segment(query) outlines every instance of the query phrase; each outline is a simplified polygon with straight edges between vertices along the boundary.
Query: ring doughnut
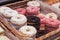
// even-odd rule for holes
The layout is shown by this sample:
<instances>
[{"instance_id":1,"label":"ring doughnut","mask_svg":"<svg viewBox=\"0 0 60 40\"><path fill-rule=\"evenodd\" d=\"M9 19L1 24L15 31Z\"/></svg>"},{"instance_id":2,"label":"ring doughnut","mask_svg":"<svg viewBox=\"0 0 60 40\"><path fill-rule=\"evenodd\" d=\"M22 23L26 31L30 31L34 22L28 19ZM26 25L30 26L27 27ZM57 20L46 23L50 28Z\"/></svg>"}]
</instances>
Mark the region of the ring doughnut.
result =
<instances>
[{"instance_id":1,"label":"ring doughnut","mask_svg":"<svg viewBox=\"0 0 60 40\"><path fill-rule=\"evenodd\" d=\"M46 18L50 18L57 19L59 17L54 13L48 13L47 15L46 13Z\"/></svg>"},{"instance_id":2,"label":"ring doughnut","mask_svg":"<svg viewBox=\"0 0 60 40\"><path fill-rule=\"evenodd\" d=\"M36 34L37 32L37 30L32 26L24 26L20 28L19 31L26 35L28 35L30 37ZM23 36L23 35L22 34L22 36Z\"/></svg>"},{"instance_id":3,"label":"ring doughnut","mask_svg":"<svg viewBox=\"0 0 60 40\"><path fill-rule=\"evenodd\" d=\"M7 10L13 10L11 8L3 6L4 7L0 7L0 13L3 13Z\"/></svg>"},{"instance_id":4,"label":"ring doughnut","mask_svg":"<svg viewBox=\"0 0 60 40\"><path fill-rule=\"evenodd\" d=\"M36 1L30 1L26 4L29 6L34 6L39 7L40 5L40 3Z\"/></svg>"},{"instance_id":5,"label":"ring doughnut","mask_svg":"<svg viewBox=\"0 0 60 40\"><path fill-rule=\"evenodd\" d=\"M17 11L13 10L8 10L3 13L3 15L7 18L12 18L10 17L15 16L19 13Z\"/></svg>"},{"instance_id":6,"label":"ring doughnut","mask_svg":"<svg viewBox=\"0 0 60 40\"><path fill-rule=\"evenodd\" d=\"M56 9L60 10L60 2L57 3L51 5L53 6L51 7L58 8Z\"/></svg>"},{"instance_id":7,"label":"ring doughnut","mask_svg":"<svg viewBox=\"0 0 60 40\"><path fill-rule=\"evenodd\" d=\"M27 23L28 25L33 26L38 30L39 30L40 22L40 18L36 17L37 16L29 15L31 16L27 16L27 20L28 18Z\"/></svg>"},{"instance_id":8,"label":"ring doughnut","mask_svg":"<svg viewBox=\"0 0 60 40\"><path fill-rule=\"evenodd\" d=\"M10 20L11 22L12 23L17 25L20 26L24 25L27 21L27 19L24 15L20 14L17 15L10 18L12 19Z\"/></svg>"}]
</instances>

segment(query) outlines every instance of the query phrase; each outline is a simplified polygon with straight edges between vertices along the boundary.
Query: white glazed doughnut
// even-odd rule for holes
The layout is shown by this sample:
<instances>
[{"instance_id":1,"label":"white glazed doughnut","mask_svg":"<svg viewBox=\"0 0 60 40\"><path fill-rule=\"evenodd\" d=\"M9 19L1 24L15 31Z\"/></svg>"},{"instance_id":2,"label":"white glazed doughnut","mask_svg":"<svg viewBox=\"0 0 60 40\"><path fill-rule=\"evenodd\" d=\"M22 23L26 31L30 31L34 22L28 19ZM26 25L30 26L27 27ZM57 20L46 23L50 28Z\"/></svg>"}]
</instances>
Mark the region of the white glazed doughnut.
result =
<instances>
[{"instance_id":1,"label":"white glazed doughnut","mask_svg":"<svg viewBox=\"0 0 60 40\"><path fill-rule=\"evenodd\" d=\"M0 40L11 40L5 36L0 36Z\"/></svg>"},{"instance_id":2,"label":"white glazed doughnut","mask_svg":"<svg viewBox=\"0 0 60 40\"><path fill-rule=\"evenodd\" d=\"M18 15L11 17L11 21L10 19L11 23L12 23L20 26L25 24L27 22L27 18L23 15L22 14L18 14Z\"/></svg>"},{"instance_id":3,"label":"white glazed doughnut","mask_svg":"<svg viewBox=\"0 0 60 40\"><path fill-rule=\"evenodd\" d=\"M29 35L27 36L31 37L37 33L37 30L32 26L24 26L20 28L19 31L26 35Z\"/></svg>"},{"instance_id":4,"label":"white glazed doughnut","mask_svg":"<svg viewBox=\"0 0 60 40\"><path fill-rule=\"evenodd\" d=\"M3 13L7 10L12 10L12 9L8 7L3 6L1 7L0 8L0 13Z\"/></svg>"},{"instance_id":5,"label":"white glazed doughnut","mask_svg":"<svg viewBox=\"0 0 60 40\"><path fill-rule=\"evenodd\" d=\"M56 9L60 10L60 2L57 3L51 5L53 6L51 7L58 8Z\"/></svg>"},{"instance_id":6,"label":"white glazed doughnut","mask_svg":"<svg viewBox=\"0 0 60 40\"><path fill-rule=\"evenodd\" d=\"M34 6L39 7L40 5L40 3L36 1L29 1L27 4L27 6Z\"/></svg>"},{"instance_id":7,"label":"white glazed doughnut","mask_svg":"<svg viewBox=\"0 0 60 40\"><path fill-rule=\"evenodd\" d=\"M17 11L13 10L7 10L3 13L2 13L5 17L10 18L13 16L15 16L19 13Z\"/></svg>"},{"instance_id":8,"label":"white glazed doughnut","mask_svg":"<svg viewBox=\"0 0 60 40\"><path fill-rule=\"evenodd\" d=\"M47 15L46 13L46 18L50 18L57 19L59 17L54 13L48 13Z\"/></svg>"}]
</instances>

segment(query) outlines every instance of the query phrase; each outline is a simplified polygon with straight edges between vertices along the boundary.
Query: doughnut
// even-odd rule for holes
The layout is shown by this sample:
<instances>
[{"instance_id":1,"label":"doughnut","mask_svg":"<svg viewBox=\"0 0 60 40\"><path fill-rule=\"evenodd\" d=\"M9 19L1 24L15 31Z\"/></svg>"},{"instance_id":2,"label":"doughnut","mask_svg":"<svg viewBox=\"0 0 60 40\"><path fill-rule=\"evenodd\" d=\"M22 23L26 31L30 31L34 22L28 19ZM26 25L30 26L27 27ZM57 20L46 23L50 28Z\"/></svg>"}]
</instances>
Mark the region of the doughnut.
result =
<instances>
[{"instance_id":1,"label":"doughnut","mask_svg":"<svg viewBox=\"0 0 60 40\"><path fill-rule=\"evenodd\" d=\"M60 10L60 2L56 3L51 5L51 6L59 10Z\"/></svg>"},{"instance_id":2,"label":"doughnut","mask_svg":"<svg viewBox=\"0 0 60 40\"><path fill-rule=\"evenodd\" d=\"M8 10L3 13L3 15L7 18L12 18L10 17L15 16L19 13L17 11L13 10Z\"/></svg>"},{"instance_id":3,"label":"doughnut","mask_svg":"<svg viewBox=\"0 0 60 40\"><path fill-rule=\"evenodd\" d=\"M45 18L45 15L41 13L40 13L36 16L39 17L41 19Z\"/></svg>"},{"instance_id":4,"label":"doughnut","mask_svg":"<svg viewBox=\"0 0 60 40\"><path fill-rule=\"evenodd\" d=\"M17 10L19 14L24 14L25 15L27 11L26 10L25 8L17 8L19 9L15 9Z\"/></svg>"},{"instance_id":5,"label":"doughnut","mask_svg":"<svg viewBox=\"0 0 60 40\"><path fill-rule=\"evenodd\" d=\"M0 13L3 13L8 10L12 10L12 9L8 7L3 6L1 7L0 8Z\"/></svg>"},{"instance_id":6,"label":"doughnut","mask_svg":"<svg viewBox=\"0 0 60 40\"><path fill-rule=\"evenodd\" d=\"M0 36L0 40L11 40L5 36Z\"/></svg>"},{"instance_id":7,"label":"doughnut","mask_svg":"<svg viewBox=\"0 0 60 40\"><path fill-rule=\"evenodd\" d=\"M40 22L40 18L36 17L37 16L29 15L31 16L27 16L27 20L28 18L27 23L27 24L33 26L38 30L39 30Z\"/></svg>"},{"instance_id":8,"label":"doughnut","mask_svg":"<svg viewBox=\"0 0 60 40\"><path fill-rule=\"evenodd\" d=\"M20 26L24 25L27 21L27 19L24 15L20 14L17 15L10 18L12 19L10 20L11 22L12 23L17 25Z\"/></svg>"},{"instance_id":9,"label":"doughnut","mask_svg":"<svg viewBox=\"0 0 60 40\"><path fill-rule=\"evenodd\" d=\"M27 12L27 15L38 15L38 13L40 9L40 8L32 6L34 7L32 7L30 6L26 8Z\"/></svg>"},{"instance_id":10,"label":"doughnut","mask_svg":"<svg viewBox=\"0 0 60 40\"><path fill-rule=\"evenodd\" d=\"M24 26L20 28L19 31L26 35L28 35L30 37L34 36L37 32L37 30L32 26ZM22 34L22 36L23 36L23 35Z\"/></svg>"},{"instance_id":11,"label":"doughnut","mask_svg":"<svg viewBox=\"0 0 60 40\"><path fill-rule=\"evenodd\" d=\"M27 4L27 6L34 6L39 7L40 5L40 3L36 1L29 1Z\"/></svg>"},{"instance_id":12,"label":"doughnut","mask_svg":"<svg viewBox=\"0 0 60 40\"><path fill-rule=\"evenodd\" d=\"M46 18L50 18L57 19L59 17L54 13L48 13L47 15L46 13Z\"/></svg>"}]
</instances>

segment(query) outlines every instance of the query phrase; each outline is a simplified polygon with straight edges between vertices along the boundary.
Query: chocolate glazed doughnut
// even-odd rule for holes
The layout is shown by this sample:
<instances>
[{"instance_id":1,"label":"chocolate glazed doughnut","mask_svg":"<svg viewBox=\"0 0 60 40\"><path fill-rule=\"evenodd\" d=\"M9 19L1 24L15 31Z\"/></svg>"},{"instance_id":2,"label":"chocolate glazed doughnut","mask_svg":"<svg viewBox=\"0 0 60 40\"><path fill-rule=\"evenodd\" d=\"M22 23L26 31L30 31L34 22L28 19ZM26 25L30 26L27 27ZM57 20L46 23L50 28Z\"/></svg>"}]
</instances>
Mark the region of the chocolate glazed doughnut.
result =
<instances>
[{"instance_id":1,"label":"chocolate glazed doughnut","mask_svg":"<svg viewBox=\"0 0 60 40\"><path fill-rule=\"evenodd\" d=\"M27 16L28 21L27 19L27 24L33 26L38 30L39 30L40 22L40 18L37 17L32 15L31 15Z\"/></svg>"}]
</instances>

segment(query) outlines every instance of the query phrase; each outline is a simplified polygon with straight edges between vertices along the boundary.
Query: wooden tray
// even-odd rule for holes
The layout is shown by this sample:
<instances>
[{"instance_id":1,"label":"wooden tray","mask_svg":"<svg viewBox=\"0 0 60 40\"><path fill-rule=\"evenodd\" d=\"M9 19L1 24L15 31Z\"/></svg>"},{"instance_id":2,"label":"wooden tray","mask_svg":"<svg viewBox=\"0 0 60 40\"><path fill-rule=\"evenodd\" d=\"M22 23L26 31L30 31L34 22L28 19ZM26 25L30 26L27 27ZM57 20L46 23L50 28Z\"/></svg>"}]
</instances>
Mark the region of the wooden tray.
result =
<instances>
[{"instance_id":1,"label":"wooden tray","mask_svg":"<svg viewBox=\"0 0 60 40\"><path fill-rule=\"evenodd\" d=\"M40 1L39 1L41 5L41 10L46 13L50 12L54 12L55 13L60 17L60 14L59 10L53 8L49 5L46 4ZM21 1L13 3L5 5L2 6L7 6L13 9L16 9L20 7L26 7L26 5L28 1ZM46 34L40 37L35 39L36 40L43 40L54 35L55 35L55 34L60 32L60 28L57 29ZM60 18L59 17L59 19L60 19ZM6 32L6 34L7 34L7 33ZM9 37L10 37L10 36L9 35ZM12 37L12 36L11 35L11 37Z\"/></svg>"}]
</instances>

